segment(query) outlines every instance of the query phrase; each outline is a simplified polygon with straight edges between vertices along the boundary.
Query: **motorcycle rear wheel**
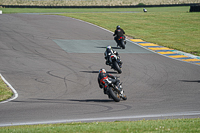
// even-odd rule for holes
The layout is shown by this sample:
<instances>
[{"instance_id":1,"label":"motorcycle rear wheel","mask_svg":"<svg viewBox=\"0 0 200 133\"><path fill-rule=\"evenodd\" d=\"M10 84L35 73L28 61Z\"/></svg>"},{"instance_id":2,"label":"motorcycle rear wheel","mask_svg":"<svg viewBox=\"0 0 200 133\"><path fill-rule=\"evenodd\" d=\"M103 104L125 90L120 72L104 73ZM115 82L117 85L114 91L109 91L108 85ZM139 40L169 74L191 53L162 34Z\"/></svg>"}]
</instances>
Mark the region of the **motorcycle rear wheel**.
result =
<instances>
[{"instance_id":1,"label":"motorcycle rear wheel","mask_svg":"<svg viewBox=\"0 0 200 133\"><path fill-rule=\"evenodd\" d=\"M112 99L116 102L119 102L120 101L120 97L117 91L113 89L115 88L111 87L109 89L109 94Z\"/></svg>"},{"instance_id":2,"label":"motorcycle rear wheel","mask_svg":"<svg viewBox=\"0 0 200 133\"><path fill-rule=\"evenodd\" d=\"M118 71L119 75L120 73L121 75L122 71L117 62L115 60L113 63L114 69Z\"/></svg>"},{"instance_id":3,"label":"motorcycle rear wheel","mask_svg":"<svg viewBox=\"0 0 200 133\"><path fill-rule=\"evenodd\" d=\"M121 40L121 45L122 49L126 49L125 48L124 40Z\"/></svg>"}]
</instances>

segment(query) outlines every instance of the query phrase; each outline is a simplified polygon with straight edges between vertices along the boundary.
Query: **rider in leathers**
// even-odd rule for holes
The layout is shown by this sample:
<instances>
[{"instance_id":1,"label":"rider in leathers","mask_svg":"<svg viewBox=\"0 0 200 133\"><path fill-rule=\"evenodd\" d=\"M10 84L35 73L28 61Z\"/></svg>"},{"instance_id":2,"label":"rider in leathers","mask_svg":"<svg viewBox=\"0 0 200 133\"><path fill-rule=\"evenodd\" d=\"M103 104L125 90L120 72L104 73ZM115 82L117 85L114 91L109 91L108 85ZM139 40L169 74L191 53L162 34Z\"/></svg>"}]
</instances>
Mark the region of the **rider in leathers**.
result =
<instances>
[{"instance_id":1,"label":"rider in leathers","mask_svg":"<svg viewBox=\"0 0 200 133\"><path fill-rule=\"evenodd\" d=\"M111 59L111 55L115 55L114 54L118 56L119 56L118 52L113 50L111 47L111 46L108 45L104 54L106 61L106 65L111 65L112 61Z\"/></svg>"},{"instance_id":2,"label":"rider in leathers","mask_svg":"<svg viewBox=\"0 0 200 133\"><path fill-rule=\"evenodd\" d=\"M116 85L118 89L119 87L119 85L120 81L114 76L105 72L107 71L104 69L100 69L99 71L98 80L99 86L102 90L103 87L104 91L104 94L109 94L107 92L107 88L110 83L112 83Z\"/></svg>"},{"instance_id":3,"label":"rider in leathers","mask_svg":"<svg viewBox=\"0 0 200 133\"><path fill-rule=\"evenodd\" d=\"M113 36L115 36L114 39L116 42L117 43L117 40L119 37L124 36L125 33L124 30L120 28L119 24L116 28L116 29L114 33ZM116 36L115 35L116 35ZM125 43L126 43L126 42Z\"/></svg>"}]
</instances>

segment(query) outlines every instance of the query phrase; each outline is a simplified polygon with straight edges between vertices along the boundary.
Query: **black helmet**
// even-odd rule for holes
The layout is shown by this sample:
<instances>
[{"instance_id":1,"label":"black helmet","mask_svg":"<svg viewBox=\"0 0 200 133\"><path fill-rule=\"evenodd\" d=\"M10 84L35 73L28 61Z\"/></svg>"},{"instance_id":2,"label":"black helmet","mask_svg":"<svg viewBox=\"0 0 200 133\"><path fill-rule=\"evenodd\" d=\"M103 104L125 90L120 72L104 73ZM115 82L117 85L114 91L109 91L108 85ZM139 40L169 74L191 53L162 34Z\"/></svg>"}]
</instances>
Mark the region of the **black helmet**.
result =
<instances>
[{"instance_id":1,"label":"black helmet","mask_svg":"<svg viewBox=\"0 0 200 133\"><path fill-rule=\"evenodd\" d=\"M120 26L119 25L115 28L120 29Z\"/></svg>"}]
</instances>

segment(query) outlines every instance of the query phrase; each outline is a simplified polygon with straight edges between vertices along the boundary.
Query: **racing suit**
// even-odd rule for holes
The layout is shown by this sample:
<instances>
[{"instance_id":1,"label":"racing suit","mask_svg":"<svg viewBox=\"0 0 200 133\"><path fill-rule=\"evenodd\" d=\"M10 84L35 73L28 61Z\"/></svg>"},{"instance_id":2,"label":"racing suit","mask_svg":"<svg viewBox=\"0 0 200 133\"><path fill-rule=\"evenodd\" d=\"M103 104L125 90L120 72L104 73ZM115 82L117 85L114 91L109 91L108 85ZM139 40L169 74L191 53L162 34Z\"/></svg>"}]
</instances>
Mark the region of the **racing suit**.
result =
<instances>
[{"instance_id":1,"label":"racing suit","mask_svg":"<svg viewBox=\"0 0 200 133\"><path fill-rule=\"evenodd\" d=\"M106 65L111 65L112 61L111 59L111 55L115 54L116 55L118 56L118 52L111 49L106 49L106 52L105 50L104 54L106 61Z\"/></svg>"},{"instance_id":2,"label":"racing suit","mask_svg":"<svg viewBox=\"0 0 200 133\"><path fill-rule=\"evenodd\" d=\"M117 40L119 37L124 36L125 33L124 30L120 28L115 30L115 32L114 32L113 36L115 36L114 39L116 42L117 43ZM116 35L116 36L115 35Z\"/></svg>"},{"instance_id":3,"label":"racing suit","mask_svg":"<svg viewBox=\"0 0 200 133\"><path fill-rule=\"evenodd\" d=\"M107 94L107 88L110 83L112 83L118 86L116 87L120 87L119 86L120 81L114 76L110 74L106 73L99 73L98 78L99 87L102 89L103 87L104 91L104 94Z\"/></svg>"}]
</instances>

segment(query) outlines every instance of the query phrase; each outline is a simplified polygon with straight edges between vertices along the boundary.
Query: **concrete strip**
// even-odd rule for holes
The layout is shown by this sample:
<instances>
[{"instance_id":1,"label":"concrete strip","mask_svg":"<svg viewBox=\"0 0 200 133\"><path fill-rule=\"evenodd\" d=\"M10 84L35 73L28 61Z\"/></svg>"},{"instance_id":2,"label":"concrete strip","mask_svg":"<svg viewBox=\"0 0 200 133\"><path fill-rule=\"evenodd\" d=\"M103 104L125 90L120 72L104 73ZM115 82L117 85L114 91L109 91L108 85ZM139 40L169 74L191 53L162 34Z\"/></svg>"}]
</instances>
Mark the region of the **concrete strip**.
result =
<instances>
[{"instance_id":1,"label":"concrete strip","mask_svg":"<svg viewBox=\"0 0 200 133\"><path fill-rule=\"evenodd\" d=\"M112 48L120 53L152 53L149 51L145 50L145 49L133 44L134 43L128 42L127 42L125 50L120 48L121 47L116 47L116 44L114 40L67 40L55 39L57 40L52 40L64 50L68 53L104 53L107 46L110 45L111 45Z\"/></svg>"}]
</instances>

